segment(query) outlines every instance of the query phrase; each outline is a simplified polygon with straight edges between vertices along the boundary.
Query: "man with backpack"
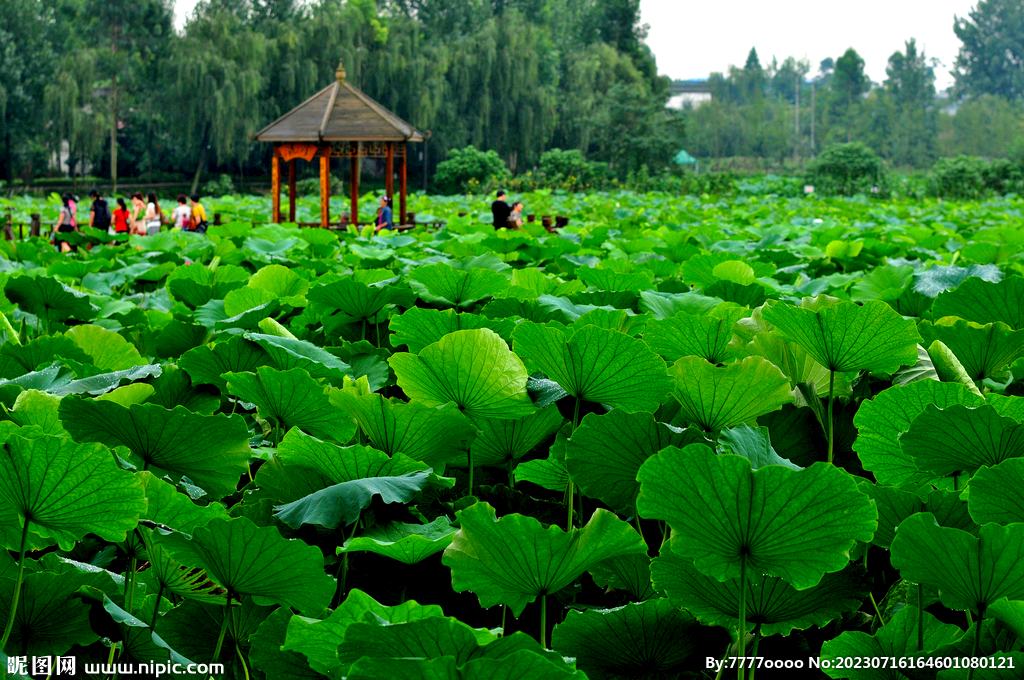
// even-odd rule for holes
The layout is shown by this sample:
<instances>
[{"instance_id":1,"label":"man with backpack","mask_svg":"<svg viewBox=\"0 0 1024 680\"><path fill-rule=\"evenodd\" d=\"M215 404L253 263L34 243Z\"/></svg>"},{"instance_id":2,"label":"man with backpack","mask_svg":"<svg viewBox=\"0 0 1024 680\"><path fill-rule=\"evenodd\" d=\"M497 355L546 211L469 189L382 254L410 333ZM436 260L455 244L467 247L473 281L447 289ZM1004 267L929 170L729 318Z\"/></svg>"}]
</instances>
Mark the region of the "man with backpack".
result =
<instances>
[{"instance_id":1,"label":"man with backpack","mask_svg":"<svg viewBox=\"0 0 1024 680\"><path fill-rule=\"evenodd\" d=\"M90 212L88 225L92 228L107 231L111 224L112 220L112 213L106 200L104 200L98 190L94 189L88 195L93 199Z\"/></svg>"}]
</instances>

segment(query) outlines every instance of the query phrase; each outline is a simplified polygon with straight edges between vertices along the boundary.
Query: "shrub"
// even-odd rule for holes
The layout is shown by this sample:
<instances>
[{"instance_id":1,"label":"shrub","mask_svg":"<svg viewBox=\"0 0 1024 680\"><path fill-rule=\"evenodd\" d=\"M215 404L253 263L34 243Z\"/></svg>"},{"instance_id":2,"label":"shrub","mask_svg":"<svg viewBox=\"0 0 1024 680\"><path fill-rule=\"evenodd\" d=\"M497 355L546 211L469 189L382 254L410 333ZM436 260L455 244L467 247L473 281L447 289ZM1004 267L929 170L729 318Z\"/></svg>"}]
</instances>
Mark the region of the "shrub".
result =
<instances>
[{"instance_id":1,"label":"shrub","mask_svg":"<svg viewBox=\"0 0 1024 680\"><path fill-rule=\"evenodd\" d=\"M941 158L934 165L928 179L928 191L930 195L949 199L968 200L977 200L991 193L999 195L1021 191L1024 178L1021 166L1005 159L990 161L976 157L963 155L951 158Z\"/></svg>"},{"instance_id":2,"label":"shrub","mask_svg":"<svg viewBox=\"0 0 1024 680\"><path fill-rule=\"evenodd\" d=\"M815 192L824 195L839 195L874 194L885 198L889 193L889 177L881 158L873 151L862 143L855 143L831 145L808 164L805 174L806 181L815 186Z\"/></svg>"},{"instance_id":3,"label":"shrub","mask_svg":"<svg viewBox=\"0 0 1024 680\"><path fill-rule=\"evenodd\" d=\"M235 188L231 176L227 174L221 174L218 178L205 184L203 190L203 194L209 196L221 196L235 194Z\"/></svg>"},{"instance_id":4,"label":"shrub","mask_svg":"<svg viewBox=\"0 0 1024 680\"><path fill-rule=\"evenodd\" d=\"M501 181L507 179L510 174L503 160L493 150L481 151L472 146L468 146L463 149L454 149L449 152L446 160L438 164L434 179L434 184L438 191L448 194L454 194L462 192L472 193L475 188L488 185L494 180Z\"/></svg>"}]
</instances>

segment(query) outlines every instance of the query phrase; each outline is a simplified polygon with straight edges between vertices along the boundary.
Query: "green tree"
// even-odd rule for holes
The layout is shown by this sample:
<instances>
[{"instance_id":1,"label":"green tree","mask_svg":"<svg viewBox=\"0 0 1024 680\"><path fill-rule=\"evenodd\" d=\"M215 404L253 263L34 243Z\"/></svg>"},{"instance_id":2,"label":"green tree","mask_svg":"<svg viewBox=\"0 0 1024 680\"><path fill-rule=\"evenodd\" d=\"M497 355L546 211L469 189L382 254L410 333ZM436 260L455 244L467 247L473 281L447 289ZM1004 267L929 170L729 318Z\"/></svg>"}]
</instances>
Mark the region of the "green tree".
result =
<instances>
[{"instance_id":1,"label":"green tree","mask_svg":"<svg viewBox=\"0 0 1024 680\"><path fill-rule=\"evenodd\" d=\"M1008 99L1017 99L1024 93L1024 6L1014 0L980 0L967 17L956 17L954 25L954 31L962 44L954 65L955 93L959 96L979 96L985 94L998 95Z\"/></svg>"},{"instance_id":2,"label":"green tree","mask_svg":"<svg viewBox=\"0 0 1024 680\"><path fill-rule=\"evenodd\" d=\"M123 110L128 106L153 102L157 91L158 75L157 66L173 39L172 20L174 3L170 0L85 0L83 18L88 20L87 31L82 37L88 41L88 49L97 49L97 70L108 80L108 112L105 116L109 130L110 174L115 192L118 180L118 132Z\"/></svg>"},{"instance_id":3,"label":"green tree","mask_svg":"<svg viewBox=\"0 0 1024 680\"><path fill-rule=\"evenodd\" d=\"M955 115L944 123L948 130L943 141L943 153L947 155L968 155L992 158L1008 158L1020 139L1024 139L1024 122L1019 105L1012 104L1002 97L995 95L983 95L959 106Z\"/></svg>"},{"instance_id":4,"label":"green tree","mask_svg":"<svg viewBox=\"0 0 1024 680\"><path fill-rule=\"evenodd\" d=\"M864 71L865 62L852 47L836 60L831 85L831 110L838 124L834 134L846 138L847 143L852 140L854 121L862 95L868 90L870 83Z\"/></svg>"},{"instance_id":5,"label":"green tree","mask_svg":"<svg viewBox=\"0 0 1024 680\"><path fill-rule=\"evenodd\" d=\"M99 149L106 120L95 92L96 70L95 52L83 50L62 60L54 81L45 86L43 99L45 115L50 124L49 133L53 150L59 159L63 154L62 144L67 143L69 175L84 174L86 161L92 159Z\"/></svg>"},{"instance_id":6,"label":"green tree","mask_svg":"<svg viewBox=\"0 0 1024 680\"><path fill-rule=\"evenodd\" d=\"M890 57L887 68L887 79L884 84L885 90L892 98L896 112L896 120L892 134L890 151L884 155L899 164L920 167L926 166L934 160L937 130L935 103L935 84L934 66L930 65L923 51L918 52L915 38L906 41L904 53L897 51Z\"/></svg>"}]
</instances>

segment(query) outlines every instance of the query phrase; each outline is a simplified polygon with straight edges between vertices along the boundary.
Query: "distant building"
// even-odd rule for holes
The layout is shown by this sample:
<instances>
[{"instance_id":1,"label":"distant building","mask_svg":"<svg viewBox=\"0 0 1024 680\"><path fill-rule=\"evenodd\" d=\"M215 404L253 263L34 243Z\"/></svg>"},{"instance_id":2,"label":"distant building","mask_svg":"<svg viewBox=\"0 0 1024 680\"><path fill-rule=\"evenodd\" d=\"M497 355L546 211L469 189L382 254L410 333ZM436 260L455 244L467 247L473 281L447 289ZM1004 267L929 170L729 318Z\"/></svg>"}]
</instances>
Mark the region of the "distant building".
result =
<instances>
[{"instance_id":1,"label":"distant building","mask_svg":"<svg viewBox=\"0 0 1024 680\"><path fill-rule=\"evenodd\" d=\"M697 107L712 100L711 86L706 79L693 80L676 80L672 82L670 89L671 95L666 105L669 108L679 110L688 107Z\"/></svg>"}]
</instances>

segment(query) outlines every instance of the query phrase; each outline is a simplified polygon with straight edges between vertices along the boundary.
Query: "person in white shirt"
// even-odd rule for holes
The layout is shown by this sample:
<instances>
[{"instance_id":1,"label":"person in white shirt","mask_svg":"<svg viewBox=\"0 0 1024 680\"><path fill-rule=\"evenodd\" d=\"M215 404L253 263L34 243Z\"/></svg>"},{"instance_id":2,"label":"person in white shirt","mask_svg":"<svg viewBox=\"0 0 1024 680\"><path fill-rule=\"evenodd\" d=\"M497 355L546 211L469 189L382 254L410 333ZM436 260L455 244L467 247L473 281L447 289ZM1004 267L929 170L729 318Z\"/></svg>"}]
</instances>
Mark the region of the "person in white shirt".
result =
<instances>
[{"instance_id":1,"label":"person in white shirt","mask_svg":"<svg viewBox=\"0 0 1024 680\"><path fill-rule=\"evenodd\" d=\"M192 210L187 204L187 199L185 195L178 195L177 200L178 206L172 211L172 220L173 228L179 229L185 231L189 230L191 226L191 216Z\"/></svg>"}]
</instances>

